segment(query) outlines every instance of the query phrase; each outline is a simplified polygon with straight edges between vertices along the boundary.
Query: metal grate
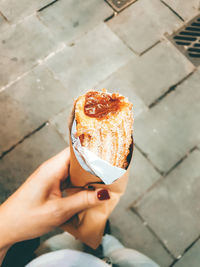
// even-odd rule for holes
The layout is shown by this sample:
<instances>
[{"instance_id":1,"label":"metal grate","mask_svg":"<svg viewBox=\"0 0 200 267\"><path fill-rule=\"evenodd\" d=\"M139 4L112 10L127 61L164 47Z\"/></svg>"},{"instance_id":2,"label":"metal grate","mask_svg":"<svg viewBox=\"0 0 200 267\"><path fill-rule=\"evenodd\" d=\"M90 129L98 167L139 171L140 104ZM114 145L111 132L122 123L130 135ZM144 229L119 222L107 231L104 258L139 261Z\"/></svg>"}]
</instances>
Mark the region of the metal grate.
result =
<instances>
[{"instance_id":1,"label":"metal grate","mask_svg":"<svg viewBox=\"0 0 200 267\"><path fill-rule=\"evenodd\" d=\"M168 37L171 42L176 45L181 52L185 55L186 55L189 60L196 66L200 65L200 14L193 19L187 23L187 24L172 35Z\"/></svg>"},{"instance_id":2,"label":"metal grate","mask_svg":"<svg viewBox=\"0 0 200 267\"><path fill-rule=\"evenodd\" d=\"M137 0L106 0L111 6L115 11L119 12L121 11L125 8Z\"/></svg>"}]
</instances>

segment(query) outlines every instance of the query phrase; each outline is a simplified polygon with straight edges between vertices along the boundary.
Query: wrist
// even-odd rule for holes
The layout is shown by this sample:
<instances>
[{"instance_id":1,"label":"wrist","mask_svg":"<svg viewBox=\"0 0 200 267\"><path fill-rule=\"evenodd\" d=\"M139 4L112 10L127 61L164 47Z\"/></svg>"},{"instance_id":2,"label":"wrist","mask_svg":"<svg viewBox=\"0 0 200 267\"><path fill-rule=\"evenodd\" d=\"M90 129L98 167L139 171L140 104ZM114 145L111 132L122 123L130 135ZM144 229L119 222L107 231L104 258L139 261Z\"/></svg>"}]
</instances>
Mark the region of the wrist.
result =
<instances>
[{"instance_id":1,"label":"wrist","mask_svg":"<svg viewBox=\"0 0 200 267\"><path fill-rule=\"evenodd\" d=\"M5 246L7 247L0 248L0 267L2 263L7 252L10 247L11 246Z\"/></svg>"},{"instance_id":2,"label":"wrist","mask_svg":"<svg viewBox=\"0 0 200 267\"><path fill-rule=\"evenodd\" d=\"M8 230L8 231L6 230L8 229L4 230L4 226L3 228L1 221L0 224L0 250L8 249L10 247L15 243L14 241L12 242L10 235L11 234L10 231L12 230Z\"/></svg>"},{"instance_id":3,"label":"wrist","mask_svg":"<svg viewBox=\"0 0 200 267\"><path fill-rule=\"evenodd\" d=\"M11 235L12 233L12 227L11 229L10 224L8 219L5 215L2 209L2 205L0 208L0 219L1 217L0 224L0 251L4 250L5 251L6 251L16 242L12 241Z\"/></svg>"},{"instance_id":4,"label":"wrist","mask_svg":"<svg viewBox=\"0 0 200 267\"><path fill-rule=\"evenodd\" d=\"M11 231L6 223L5 218L1 215L3 215L1 209L0 207L0 218L3 218L0 221L0 267L6 254L8 250L12 245L13 244L9 236Z\"/></svg>"}]
</instances>

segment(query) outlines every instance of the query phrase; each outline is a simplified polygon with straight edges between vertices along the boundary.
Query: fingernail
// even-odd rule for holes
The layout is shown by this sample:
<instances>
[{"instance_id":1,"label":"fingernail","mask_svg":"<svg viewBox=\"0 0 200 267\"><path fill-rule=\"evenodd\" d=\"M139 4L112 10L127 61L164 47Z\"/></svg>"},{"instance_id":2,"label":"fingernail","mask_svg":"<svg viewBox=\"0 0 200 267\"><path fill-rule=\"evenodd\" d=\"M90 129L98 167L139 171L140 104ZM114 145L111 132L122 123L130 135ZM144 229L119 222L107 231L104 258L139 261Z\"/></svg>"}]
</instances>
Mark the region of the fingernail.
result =
<instances>
[{"instance_id":1,"label":"fingernail","mask_svg":"<svg viewBox=\"0 0 200 267\"><path fill-rule=\"evenodd\" d=\"M107 190L105 189L103 189L97 192L97 196L99 200L106 200L110 199L110 196Z\"/></svg>"}]
</instances>

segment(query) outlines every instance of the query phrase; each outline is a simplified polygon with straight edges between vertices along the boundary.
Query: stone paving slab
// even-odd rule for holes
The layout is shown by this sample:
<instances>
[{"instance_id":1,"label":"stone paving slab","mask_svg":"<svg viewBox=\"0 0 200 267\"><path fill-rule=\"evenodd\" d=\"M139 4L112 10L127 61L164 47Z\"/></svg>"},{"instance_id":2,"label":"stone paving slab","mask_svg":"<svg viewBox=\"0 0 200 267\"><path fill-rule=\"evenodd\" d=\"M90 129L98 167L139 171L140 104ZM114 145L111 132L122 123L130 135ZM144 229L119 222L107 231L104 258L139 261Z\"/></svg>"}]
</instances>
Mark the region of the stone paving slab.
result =
<instances>
[{"instance_id":1,"label":"stone paving slab","mask_svg":"<svg viewBox=\"0 0 200 267\"><path fill-rule=\"evenodd\" d=\"M182 25L182 21L172 12L159 0L139 0L110 21L108 21L108 25L125 43L135 51L140 54L160 40L162 36L165 32L171 33Z\"/></svg>"},{"instance_id":2,"label":"stone paving slab","mask_svg":"<svg viewBox=\"0 0 200 267\"><path fill-rule=\"evenodd\" d=\"M132 163L132 164L129 177L129 181L127 187L126 192L122 197L120 201L119 205L121 209L130 207L132 203L138 199L140 197L161 178L160 174L157 172L144 156L139 152L137 148L134 148Z\"/></svg>"},{"instance_id":3,"label":"stone paving slab","mask_svg":"<svg viewBox=\"0 0 200 267\"><path fill-rule=\"evenodd\" d=\"M63 41L69 43L73 41L81 36L88 31L96 26L99 22L103 21L111 15L113 11L110 7L105 1L99 0L83 0L85 1L79 0L74 1L72 0L66 1L60 1L38 13L39 18L45 23L53 33L56 39L56 40Z\"/></svg>"},{"instance_id":4,"label":"stone paving slab","mask_svg":"<svg viewBox=\"0 0 200 267\"><path fill-rule=\"evenodd\" d=\"M82 38L72 47L67 47L53 57L46 61L47 66L53 71L55 75L70 92L71 98L76 98L80 94L91 88L102 80L103 80L120 67L128 62L130 59L136 57L111 30L103 23L101 23Z\"/></svg>"},{"instance_id":5,"label":"stone paving slab","mask_svg":"<svg viewBox=\"0 0 200 267\"><path fill-rule=\"evenodd\" d=\"M51 2L53 2L53 0L35 0L30 2L25 0L16 1L14 0L1 0L0 3L0 10L6 17L12 23L22 19L25 17L34 13L39 9L45 6Z\"/></svg>"},{"instance_id":6,"label":"stone paving slab","mask_svg":"<svg viewBox=\"0 0 200 267\"><path fill-rule=\"evenodd\" d=\"M136 115L137 115L146 110L145 105L148 106L158 98L164 93L173 85L180 81L190 73L194 70L194 66L168 41L166 40L157 45L149 51L142 56L136 57L109 77L106 81L99 84L102 86L113 89L117 90L118 89L127 94L136 106ZM141 100L144 102L143 104Z\"/></svg>"},{"instance_id":7,"label":"stone paving slab","mask_svg":"<svg viewBox=\"0 0 200 267\"><path fill-rule=\"evenodd\" d=\"M200 240L192 246L189 251L187 251L185 255L173 266L176 267L199 267L200 263Z\"/></svg>"},{"instance_id":8,"label":"stone paving slab","mask_svg":"<svg viewBox=\"0 0 200 267\"><path fill-rule=\"evenodd\" d=\"M0 32L4 31L6 28L7 30L7 28L9 25L2 15L0 13Z\"/></svg>"},{"instance_id":9,"label":"stone paving slab","mask_svg":"<svg viewBox=\"0 0 200 267\"><path fill-rule=\"evenodd\" d=\"M148 157L161 171L166 172L183 157L186 153L200 142L200 126L199 122L200 106L200 92L199 88L200 80L200 70L198 70L172 92L163 99L148 112L143 113L135 122L134 128L138 130L135 133L135 143L146 153Z\"/></svg>"},{"instance_id":10,"label":"stone paving slab","mask_svg":"<svg viewBox=\"0 0 200 267\"><path fill-rule=\"evenodd\" d=\"M176 12L185 20L187 20L191 19L195 16L200 12L200 1L198 0L175 0L177 1L171 0L163 0L163 2L165 2L167 4Z\"/></svg>"},{"instance_id":11,"label":"stone paving slab","mask_svg":"<svg viewBox=\"0 0 200 267\"><path fill-rule=\"evenodd\" d=\"M20 186L33 171L42 163L49 158L53 156L58 153L66 147L66 143L64 141L56 131L49 125L48 125L28 138L22 143L17 146L16 148L6 155L0 161L0 174L1 172L0 181L0 201L1 203Z\"/></svg>"},{"instance_id":12,"label":"stone paving slab","mask_svg":"<svg viewBox=\"0 0 200 267\"><path fill-rule=\"evenodd\" d=\"M0 113L5 115L0 117L0 125L4 126L1 127L0 150L0 154L8 149L15 144L25 136L30 133L41 125L51 117L56 114L64 108L70 103L71 103L68 91L61 85L59 81L55 80L50 72L43 66L38 67L8 88L4 91L0 93Z\"/></svg>"},{"instance_id":13,"label":"stone paving slab","mask_svg":"<svg viewBox=\"0 0 200 267\"><path fill-rule=\"evenodd\" d=\"M71 103L68 107L58 114L51 119L50 120L50 124L54 127L55 127L59 134L60 134L67 144L69 144L69 135L68 120L71 113L72 108L72 104Z\"/></svg>"},{"instance_id":14,"label":"stone paving slab","mask_svg":"<svg viewBox=\"0 0 200 267\"><path fill-rule=\"evenodd\" d=\"M56 42L51 34L47 28L34 16L33 16L19 24L10 27L5 31L1 33L0 40L1 61L0 68L0 88L16 78L20 75L27 71L37 64L38 60L43 58L55 49L56 45Z\"/></svg>"},{"instance_id":15,"label":"stone paving slab","mask_svg":"<svg viewBox=\"0 0 200 267\"><path fill-rule=\"evenodd\" d=\"M176 257L182 254L191 243L198 238L200 231L200 226L199 222L200 218L200 210L199 206L200 198L199 190L200 186L200 150L195 150L173 171L158 185L153 190L146 194L139 204L136 207L140 214L173 254Z\"/></svg>"},{"instance_id":16,"label":"stone paving slab","mask_svg":"<svg viewBox=\"0 0 200 267\"><path fill-rule=\"evenodd\" d=\"M162 246L154 235L147 229L143 223L134 213L129 210L121 210L118 205L112 214L110 218L112 234L118 238L126 247L134 249L148 256L163 267L168 267L173 261L172 257L168 253Z\"/></svg>"}]
</instances>

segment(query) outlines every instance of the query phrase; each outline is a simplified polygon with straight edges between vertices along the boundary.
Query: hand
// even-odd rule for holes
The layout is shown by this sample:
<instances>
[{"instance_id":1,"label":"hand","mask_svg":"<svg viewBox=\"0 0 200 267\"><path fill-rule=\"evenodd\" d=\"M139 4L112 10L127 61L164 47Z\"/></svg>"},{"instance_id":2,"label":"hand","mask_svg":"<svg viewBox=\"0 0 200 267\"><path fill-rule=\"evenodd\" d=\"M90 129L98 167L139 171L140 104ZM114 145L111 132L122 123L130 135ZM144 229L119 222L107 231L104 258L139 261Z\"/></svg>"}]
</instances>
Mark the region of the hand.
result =
<instances>
[{"instance_id":1,"label":"hand","mask_svg":"<svg viewBox=\"0 0 200 267\"><path fill-rule=\"evenodd\" d=\"M0 206L0 231L1 235L0 242L0 249L2 250L17 242L28 239L34 238L42 235L52 230L53 228L62 224L68 220L75 214L87 208L100 204L102 199L101 198L104 194L104 199L109 198L109 193L105 198L105 190L103 190L101 195L101 189L94 191L85 190L66 197L62 197L61 187L61 183L65 181L68 176L69 163L70 159L70 150L67 148L56 156L43 163L25 182L19 189Z\"/></svg>"}]
</instances>

